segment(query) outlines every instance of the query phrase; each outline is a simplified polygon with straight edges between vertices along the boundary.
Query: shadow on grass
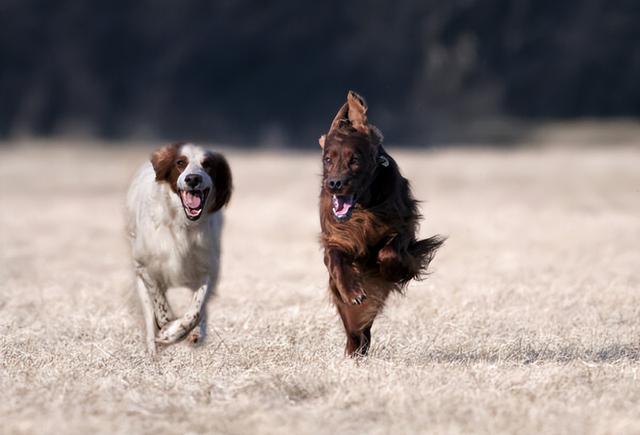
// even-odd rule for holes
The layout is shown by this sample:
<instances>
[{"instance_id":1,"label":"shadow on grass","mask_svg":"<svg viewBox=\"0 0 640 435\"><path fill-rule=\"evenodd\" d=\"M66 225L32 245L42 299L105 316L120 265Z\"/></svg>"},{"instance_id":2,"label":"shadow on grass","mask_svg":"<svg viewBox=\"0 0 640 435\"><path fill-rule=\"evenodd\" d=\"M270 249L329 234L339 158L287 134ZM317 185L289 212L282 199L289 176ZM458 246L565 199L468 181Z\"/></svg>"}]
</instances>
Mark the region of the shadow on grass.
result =
<instances>
[{"instance_id":1,"label":"shadow on grass","mask_svg":"<svg viewBox=\"0 0 640 435\"><path fill-rule=\"evenodd\" d=\"M603 363L632 362L640 361L640 344L622 343L610 343L597 346L583 346L579 344L566 344L542 345L532 344L520 345L506 344L502 346L479 346L433 347L429 349L413 349L406 351L391 348L383 345L378 348L373 348L371 355L377 358L388 360L419 361L423 363L454 364L501 363L531 364L538 363L568 363L576 361L588 363Z\"/></svg>"}]
</instances>

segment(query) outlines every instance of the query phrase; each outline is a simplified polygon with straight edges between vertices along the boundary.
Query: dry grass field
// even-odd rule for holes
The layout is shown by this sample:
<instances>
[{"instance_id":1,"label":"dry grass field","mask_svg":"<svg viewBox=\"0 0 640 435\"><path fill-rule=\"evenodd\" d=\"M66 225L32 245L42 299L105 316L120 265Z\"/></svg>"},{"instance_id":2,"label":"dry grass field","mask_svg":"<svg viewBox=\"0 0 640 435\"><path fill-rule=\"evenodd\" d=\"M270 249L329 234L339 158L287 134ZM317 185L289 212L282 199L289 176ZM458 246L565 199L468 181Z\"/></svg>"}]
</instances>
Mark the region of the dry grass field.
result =
<instances>
[{"instance_id":1,"label":"dry grass field","mask_svg":"<svg viewBox=\"0 0 640 435\"><path fill-rule=\"evenodd\" d=\"M327 278L318 243L317 200L320 168L319 153L227 152L237 185L226 217L221 283L209 306L209 337L203 346L194 349L184 343L162 350L156 362L145 355L141 314L134 295L123 223L123 198L131 176L150 151L149 144L100 145L38 143L0 146L0 433L84 434L88 433L369 434L433 433L606 434L640 433L640 146L632 141L625 146L525 146L511 150L455 148L417 152L390 148L424 205L423 235L446 234L450 239L436 257L429 280L411 284L406 297L392 297L385 312L374 325L371 356L358 362L343 357L343 332L325 291ZM170 297L184 307L190 294L178 289Z\"/></svg>"}]
</instances>

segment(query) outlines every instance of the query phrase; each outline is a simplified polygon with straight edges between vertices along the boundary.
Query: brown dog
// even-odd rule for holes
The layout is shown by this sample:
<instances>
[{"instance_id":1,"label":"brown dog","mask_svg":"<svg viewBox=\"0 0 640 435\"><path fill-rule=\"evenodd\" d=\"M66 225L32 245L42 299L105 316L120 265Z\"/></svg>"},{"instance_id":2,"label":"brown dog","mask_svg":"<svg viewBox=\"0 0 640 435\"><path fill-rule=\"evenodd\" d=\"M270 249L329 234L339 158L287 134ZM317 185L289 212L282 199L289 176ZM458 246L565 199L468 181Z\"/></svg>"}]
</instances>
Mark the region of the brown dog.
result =
<instances>
[{"instance_id":1,"label":"brown dog","mask_svg":"<svg viewBox=\"0 0 640 435\"><path fill-rule=\"evenodd\" d=\"M323 181L320 199L320 214L325 264L329 272L329 285L334 303L343 322L347 336L346 355L366 355L370 344L370 329L391 291L401 291L410 280L422 278L437 249L443 244L444 238L437 236L417 241L416 234L420 217L417 201L413 197L408 180L402 176L396 163L382 147L382 135L376 127L368 123L366 103L362 97L350 90L346 102L337 113L327 134L322 136L319 141L323 151Z\"/></svg>"}]
</instances>

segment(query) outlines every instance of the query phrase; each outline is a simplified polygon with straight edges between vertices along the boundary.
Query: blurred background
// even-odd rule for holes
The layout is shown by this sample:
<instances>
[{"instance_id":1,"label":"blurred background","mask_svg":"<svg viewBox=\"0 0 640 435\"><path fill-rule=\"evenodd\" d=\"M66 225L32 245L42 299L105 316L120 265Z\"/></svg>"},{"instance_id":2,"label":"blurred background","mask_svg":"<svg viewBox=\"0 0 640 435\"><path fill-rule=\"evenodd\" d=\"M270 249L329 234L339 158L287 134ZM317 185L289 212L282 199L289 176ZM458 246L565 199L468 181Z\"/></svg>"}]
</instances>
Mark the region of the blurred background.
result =
<instances>
[{"instance_id":1,"label":"blurred background","mask_svg":"<svg viewBox=\"0 0 640 435\"><path fill-rule=\"evenodd\" d=\"M521 139L531 127L551 121L633 119L640 115L640 2L633 0L473 0L266 2L254 1L156 0L93 2L78 0L0 0L0 137L4 142L23 137L96 137L110 141L126 138L173 140L187 139L253 147L317 147L316 138L325 131L349 88L367 97L372 119L394 145L421 146L459 142L488 142L507 145Z\"/></svg>"},{"instance_id":2,"label":"blurred background","mask_svg":"<svg viewBox=\"0 0 640 435\"><path fill-rule=\"evenodd\" d=\"M226 433L285 434L438 433L597 434L640 434L640 218L640 0L327 0L305 1L191 0L0 0L0 391L11 400L0 400L0 434ZM420 238L441 234L449 237L431 265L429 279L412 283L406 298L392 297L374 326L372 357L354 364L341 358L345 335L330 300L319 237L318 200L322 167L318 137L325 133L350 88L366 96L371 117L421 202ZM155 362L147 358L125 226L124 196L136 170L160 144L186 140L216 147L230 160L235 190L225 215L220 286L208 309L209 338L198 351L182 344L164 349ZM181 315L192 292L179 288L168 297Z\"/></svg>"}]
</instances>

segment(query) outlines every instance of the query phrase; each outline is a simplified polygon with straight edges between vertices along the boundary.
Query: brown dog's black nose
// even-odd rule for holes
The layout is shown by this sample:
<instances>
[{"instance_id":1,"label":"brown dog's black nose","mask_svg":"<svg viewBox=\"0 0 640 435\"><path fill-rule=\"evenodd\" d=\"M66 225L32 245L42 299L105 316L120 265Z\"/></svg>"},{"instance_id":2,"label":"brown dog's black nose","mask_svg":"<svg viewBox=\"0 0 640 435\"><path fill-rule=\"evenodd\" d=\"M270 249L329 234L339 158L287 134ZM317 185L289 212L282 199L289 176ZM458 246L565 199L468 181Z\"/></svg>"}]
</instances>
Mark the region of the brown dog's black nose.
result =
<instances>
[{"instance_id":1,"label":"brown dog's black nose","mask_svg":"<svg viewBox=\"0 0 640 435\"><path fill-rule=\"evenodd\" d=\"M194 174L190 174L185 177L185 182L190 188L194 188L198 186L202 181L202 177L200 175Z\"/></svg>"},{"instance_id":2,"label":"brown dog's black nose","mask_svg":"<svg viewBox=\"0 0 640 435\"><path fill-rule=\"evenodd\" d=\"M334 192L339 190L346 185L346 180L345 180L341 178L331 178L327 180L328 187L329 189Z\"/></svg>"}]
</instances>

